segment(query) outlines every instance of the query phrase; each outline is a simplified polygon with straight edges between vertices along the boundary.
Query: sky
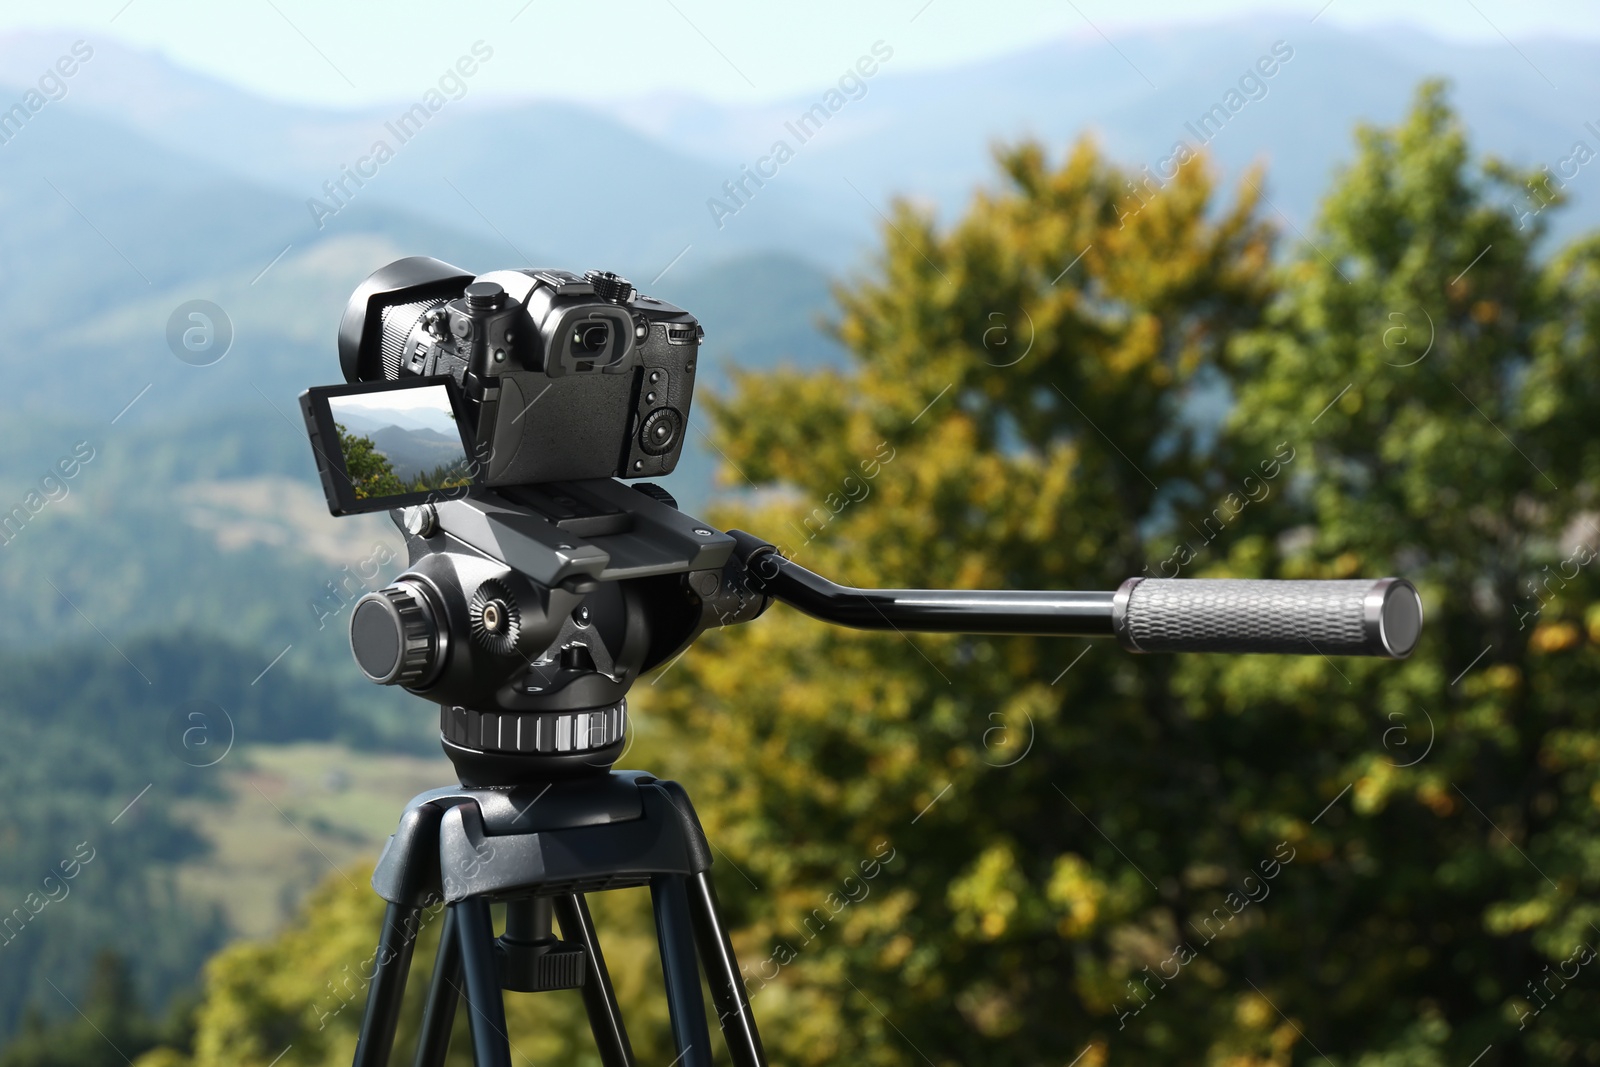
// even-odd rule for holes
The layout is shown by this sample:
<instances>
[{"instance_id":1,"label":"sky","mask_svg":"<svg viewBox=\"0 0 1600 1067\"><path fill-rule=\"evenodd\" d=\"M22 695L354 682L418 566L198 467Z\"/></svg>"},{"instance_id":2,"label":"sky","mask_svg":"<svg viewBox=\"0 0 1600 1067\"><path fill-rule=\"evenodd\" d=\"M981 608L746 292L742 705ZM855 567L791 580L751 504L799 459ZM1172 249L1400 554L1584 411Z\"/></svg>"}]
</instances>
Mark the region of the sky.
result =
<instances>
[{"instance_id":1,"label":"sky","mask_svg":"<svg viewBox=\"0 0 1600 1067\"><path fill-rule=\"evenodd\" d=\"M420 387L388 389L370 393L354 394L332 398L329 404L336 409L402 411L422 411L451 413L451 406L444 385L428 385Z\"/></svg>"},{"instance_id":2,"label":"sky","mask_svg":"<svg viewBox=\"0 0 1600 1067\"><path fill-rule=\"evenodd\" d=\"M896 70L934 70L991 58L1066 36L1113 41L1123 31L1246 18L1267 11L1347 29L1419 29L1448 40L1506 45L1537 37L1600 39L1600 6L1563 0L1211 0L825 0L798 4L737 0L616 0L603 6L547 0L479 0L449 7L424 0L391 0L385 3L318 0L237 0L206 4L168 0L82 0L71 5L11 4L0 7L0 33L25 28L71 31L161 51L180 65L213 75L269 98L335 108L414 98L480 41L502 60L484 62L471 83L482 97L551 97L612 101L672 92L727 103L755 103L791 97L831 81L881 39L895 48Z\"/></svg>"}]
</instances>

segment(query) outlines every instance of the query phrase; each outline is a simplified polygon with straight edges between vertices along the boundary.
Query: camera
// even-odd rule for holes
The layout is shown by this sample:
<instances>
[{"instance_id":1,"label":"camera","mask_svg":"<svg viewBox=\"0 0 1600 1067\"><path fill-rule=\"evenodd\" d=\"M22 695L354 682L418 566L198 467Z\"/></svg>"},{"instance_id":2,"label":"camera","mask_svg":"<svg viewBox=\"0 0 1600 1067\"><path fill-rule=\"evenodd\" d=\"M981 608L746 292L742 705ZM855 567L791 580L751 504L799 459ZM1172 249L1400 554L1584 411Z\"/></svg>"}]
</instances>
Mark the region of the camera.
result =
<instances>
[{"instance_id":1,"label":"camera","mask_svg":"<svg viewBox=\"0 0 1600 1067\"><path fill-rule=\"evenodd\" d=\"M684 443L702 328L691 313L639 293L615 272L590 271L582 275L559 269L500 270L476 276L432 257L402 258L374 272L354 291L338 330L340 365L349 386L309 390L302 398L335 512L369 509L365 502L385 498L384 507L403 505L405 496L469 483L490 488L598 478L638 478L665 475L675 468ZM350 450L338 407L341 402L355 419L357 407L365 403L371 435L376 422L393 419L393 429L429 432L444 440L411 440L400 451L419 457L396 480L365 485L349 472L354 456L337 455L346 470L328 470L336 454ZM425 425L447 400L465 464L458 462L449 425ZM435 390L428 404L400 392L408 387ZM335 504L332 483L345 482L345 507ZM341 447L332 450L328 437L337 434Z\"/></svg>"}]
</instances>

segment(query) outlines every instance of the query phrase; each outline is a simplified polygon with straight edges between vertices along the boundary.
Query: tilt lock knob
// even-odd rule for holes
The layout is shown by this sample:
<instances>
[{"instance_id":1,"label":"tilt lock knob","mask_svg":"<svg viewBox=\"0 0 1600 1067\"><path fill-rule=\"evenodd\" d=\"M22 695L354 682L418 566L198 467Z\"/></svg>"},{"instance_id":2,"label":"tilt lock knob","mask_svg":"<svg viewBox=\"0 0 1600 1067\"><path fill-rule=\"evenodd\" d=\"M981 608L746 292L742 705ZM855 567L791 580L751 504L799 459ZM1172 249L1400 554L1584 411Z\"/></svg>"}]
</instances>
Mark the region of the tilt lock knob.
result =
<instances>
[{"instance_id":1,"label":"tilt lock knob","mask_svg":"<svg viewBox=\"0 0 1600 1067\"><path fill-rule=\"evenodd\" d=\"M378 684L414 687L429 681L439 660L439 632L425 593L409 583L402 582L363 596L357 603L351 616L350 635L352 651L359 667L370 680Z\"/></svg>"}]
</instances>

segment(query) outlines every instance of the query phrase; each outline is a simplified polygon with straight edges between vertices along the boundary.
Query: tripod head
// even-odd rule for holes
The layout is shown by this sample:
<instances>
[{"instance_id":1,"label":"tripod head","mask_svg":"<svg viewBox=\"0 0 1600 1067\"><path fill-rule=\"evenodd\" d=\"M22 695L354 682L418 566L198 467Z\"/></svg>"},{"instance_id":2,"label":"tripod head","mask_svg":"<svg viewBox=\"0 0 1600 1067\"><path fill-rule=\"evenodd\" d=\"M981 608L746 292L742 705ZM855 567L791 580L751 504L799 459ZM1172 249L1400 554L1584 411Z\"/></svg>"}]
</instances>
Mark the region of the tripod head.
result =
<instances>
[{"instance_id":1,"label":"tripod head","mask_svg":"<svg viewBox=\"0 0 1600 1067\"><path fill-rule=\"evenodd\" d=\"M467 785L509 785L547 778L607 771L623 750L629 688L639 676L685 649L706 627L756 618L770 601L744 581L734 538L678 511L669 494L655 486L598 479L475 492L465 499L418 505L392 513L407 535L409 566L393 584L360 599L350 617L352 650L361 669L375 683L400 685L440 705L441 743Z\"/></svg>"},{"instance_id":2,"label":"tripod head","mask_svg":"<svg viewBox=\"0 0 1600 1067\"><path fill-rule=\"evenodd\" d=\"M351 643L358 665L373 682L399 685L440 705L441 742L466 785L507 785L608 770L624 749L628 689L639 676L685 650L706 628L754 620L776 599L824 621L864 629L1099 637L1114 637L1134 652L1202 651L1405 657L1419 638L1423 614L1417 592L1405 579L1339 581L1131 580L1108 592L870 590L843 588L781 556L775 547L741 530L725 534L681 512L660 487L598 479L525 488L476 491L466 498L394 511L408 538L410 564L394 583L359 600L351 617Z\"/></svg>"}]
</instances>

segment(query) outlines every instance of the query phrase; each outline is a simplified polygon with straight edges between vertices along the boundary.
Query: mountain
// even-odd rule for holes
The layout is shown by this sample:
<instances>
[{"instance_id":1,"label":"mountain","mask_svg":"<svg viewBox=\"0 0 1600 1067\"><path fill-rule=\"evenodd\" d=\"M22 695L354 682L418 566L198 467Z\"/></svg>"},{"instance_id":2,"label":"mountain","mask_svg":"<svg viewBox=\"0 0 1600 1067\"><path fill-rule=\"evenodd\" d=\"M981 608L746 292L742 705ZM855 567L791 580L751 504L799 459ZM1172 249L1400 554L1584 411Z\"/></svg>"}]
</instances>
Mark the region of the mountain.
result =
<instances>
[{"instance_id":1,"label":"mountain","mask_svg":"<svg viewBox=\"0 0 1600 1067\"><path fill-rule=\"evenodd\" d=\"M254 99L221 82L173 66L157 56L99 40L62 101L30 124L26 134L68 114L107 121L197 165L197 173L224 171L236 182L270 187L284 199L271 217L279 245L366 230L357 209L377 204L465 232L495 246L497 257L523 265L602 267L653 280L698 239L704 248L690 263L722 259L776 247L799 249L826 233L848 242L851 226L809 204L803 189L777 194L782 211L713 243L704 232L705 200L732 176L721 162L693 157L590 108L560 102L482 103L469 94L418 125L396 125L411 102L356 111L320 111ZM79 35L27 31L0 36L0 66L14 79L53 61ZM345 177L381 140L394 155L364 181Z\"/></svg>"},{"instance_id":2,"label":"mountain","mask_svg":"<svg viewBox=\"0 0 1600 1067\"><path fill-rule=\"evenodd\" d=\"M281 472L315 486L295 400L302 388L340 380L333 347L349 292L373 269L401 256L426 252L480 271L527 262L505 246L372 202L354 204L339 218L339 232L301 234L300 205L280 191L244 181L82 109L73 112L71 98L34 118L3 150L7 167L0 169L0 199L11 221L0 232L0 270L27 283L0 287L0 311L11 328L10 372L0 411L41 413L56 419L42 456L23 464L16 451L0 457L0 482L25 486L80 438L113 452L133 427L158 427L195 453L223 446L219 440L190 435L191 429L236 440L242 429L293 442L294 464ZM840 359L839 349L814 329L828 302L826 273L800 258L762 253L709 264L681 263L649 289L700 314L709 338L702 388L718 388L729 363L755 369L788 358L804 362ZM203 366L177 356L172 332L181 307L198 298L222 308L217 328L232 340ZM695 434L676 489L685 501L701 500L710 488L704 439ZM141 476L126 492L147 503L171 488ZM244 411L252 418L216 420L214 414ZM170 512L188 513L177 499L166 500Z\"/></svg>"},{"instance_id":3,"label":"mountain","mask_svg":"<svg viewBox=\"0 0 1600 1067\"><path fill-rule=\"evenodd\" d=\"M420 475L442 466L451 466L465 461L465 455L459 436L453 438L429 429L406 429L392 424L369 435L376 449L388 459L395 474L403 481L408 482Z\"/></svg>"},{"instance_id":4,"label":"mountain","mask_svg":"<svg viewBox=\"0 0 1600 1067\"><path fill-rule=\"evenodd\" d=\"M108 422L145 388L150 391L118 424L187 416L189 412L271 403L289 413L301 388L339 379L333 344L349 293L370 271L400 256L427 253L477 271L541 262L580 267L592 257L563 260L533 243L518 242L522 251L372 200L352 204L325 233L306 226L295 198L193 158L73 105L70 98L38 115L4 148L6 167L0 169L0 202L10 221L0 233L0 270L28 284L0 286L0 312L10 328L15 353L27 353L27 372L14 374L0 406L78 412L88 420ZM766 365L783 356L837 359L838 349L816 335L813 319L827 307L826 272L800 257L750 252L715 262L689 260L637 280L642 287L701 314L712 350L748 366ZM196 298L221 306L232 344L216 361L200 367L175 355L172 333L179 307Z\"/></svg>"},{"instance_id":5,"label":"mountain","mask_svg":"<svg viewBox=\"0 0 1600 1067\"><path fill-rule=\"evenodd\" d=\"M129 426L201 424L208 412L259 410L289 434L299 434L294 398L306 385L338 381L332 342L349 291L376 266L421 251L479 270L528 262L622 266L642 288L695 311L707 329L705 391L722 387L728 369L827 363L843 357L817 323L830 313L829 279L847 280L893 189L949 209L989 176L987 144L1032 133L1057 146L1090 129L1123 158L1157 167L1174 142L1281 40L1273 75L1207 145L1228 171L1265 156L1271 204L1302 226L1355 117L1391 118L1424 73L1449 73L1477 139L1519 159L1557 161L1585 131L1579 106L1596 95L1595 44L1525 41L1518 48L1568 90L1555 102L1537 72L1512 49L1448 44L1410 33L1403 49L1377 35L1267 19L1116 37L1126 61L1099 39L1043 43L1033 50L936 74L901 71L891 57L793 158L717 229L704 204L772 143L823 94L749 108L661 98L587 107L571 103L452 101L319 229L305 202L392 118L392 107L338 113L260 100L147 53L100 38L62 100L54 101L3 147L0 195L9 223L0 233L0 272L27 283L0 287L0 309L25 370L12 373L0 409L65 413L111 443ZM206 367L179 360L168 342L177 309L195 298L220 305L233 337L225 358ZM0 84L57 57L73 36L32 31L0 36ZM694 507L708 494L711 454L695 432L672 489ZM1583 171L1571 183L1567 228L1597 223Z\"/></svg>"},{"instance_id":6,"label":"mountain","mask_svg":"<svg viewBox=\"0 0 1600 1067\"><path fill-rule=\"evenodd\" d=\"M1045 41L1028 50L936 72L904 68L905 43L850 93L811 137L797 137L798 124L836 85L768 104L722 105L670 95L590 105L553 101L489 101L467 89L403 144L388 128L412 102L348 111L327 111L261 100L148 53L101 40L55 111L90 113L232 177L285 194L301 242L324 232L349 233L350 211L342 208L318 229L307 201L331 201L323 187L385 139L395 155L358 187L347 182L351 205L378 204L473 235L516 257L546 255L576 267L605 266L649 280L681 254L677 269L773 250L838 269L859 256L891 195L909 195L949 212L966 201L975 182L990 180L989 146L1030 135L1058 148L1091 130L1119 158L1157 170L1177 141L1206 146L1229 177L1258 160L1269 160L1272 201L1303 229L1356 121L1392 122L1420 79L1438 74L1457 84L1456 102L1481 146L1522 163L1556 165L1580 138L1600 148L1583 123L1600 118L1600 43L1554 39L1470 45L1443 41L1412 29L1354 31L1279 13L1222 22ZM0 36L0 81L17 84L61 53L74 34L29 31ZM1600 221L1600 203L1584 179L1574 183L1573 228ZM743 178L782 139L794 155L759 185ZM1246 102L1216 130L1197 125L1232 89ZM714 218L713 198L739 210L731 217ZM742 205L724 187L746 181ZM1275 73L1263 77L1255 65L1265 57Z\"/></svg>"},{"instance_id":7,"label":"mountain","mask_svg":"<svg viewBox=\"0 0 1600 1067\"><path fill-rule=\"evenodd\" d=\"M410 430L433 430L443 434L459 436L454 420L448 413L424 409L401 410L370 407L364 407L358 410L335 411L336 420L348 430L365 433L382 429L388 426L395 426Z\"/></svg>"}]
</instances>

